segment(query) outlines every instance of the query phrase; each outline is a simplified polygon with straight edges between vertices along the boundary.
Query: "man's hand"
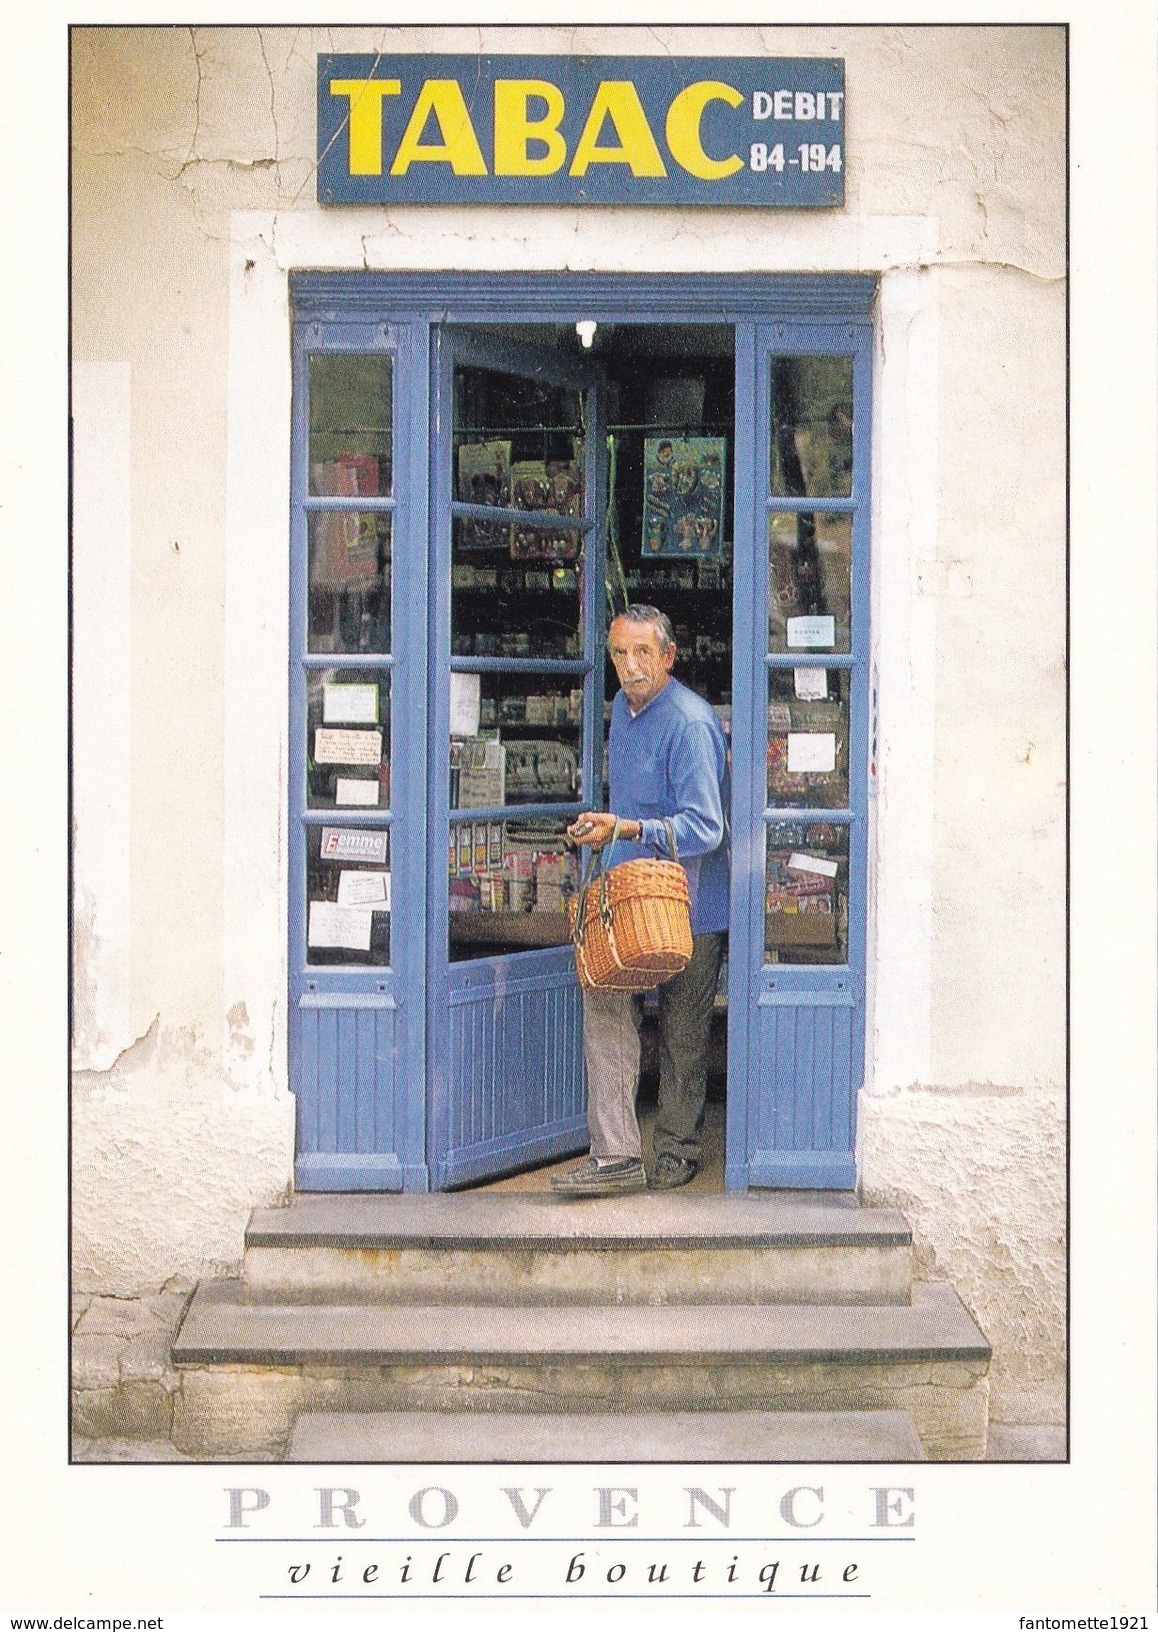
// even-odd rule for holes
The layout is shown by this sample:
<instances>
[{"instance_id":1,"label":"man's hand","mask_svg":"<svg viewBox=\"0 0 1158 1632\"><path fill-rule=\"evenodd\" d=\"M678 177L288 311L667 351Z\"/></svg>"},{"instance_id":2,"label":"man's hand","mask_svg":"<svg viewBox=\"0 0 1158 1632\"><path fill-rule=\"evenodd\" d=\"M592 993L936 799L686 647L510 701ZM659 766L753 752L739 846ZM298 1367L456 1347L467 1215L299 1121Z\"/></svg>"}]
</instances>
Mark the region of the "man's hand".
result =
<instances>
[{"instance_id":1,"label":"man's hand","mask_svg":"<svg viewBox=\"0 0 1158 1632\"><path fill-rule=\"evenodd\" d=\"M566 830L569 837L578 845L601 849L611 842L617 819L613 814L589 811L581 814ZM634 819L621 819L620 824L620 838L634 842L638 839L642 825Z\"/></svg>"}]
</instances>

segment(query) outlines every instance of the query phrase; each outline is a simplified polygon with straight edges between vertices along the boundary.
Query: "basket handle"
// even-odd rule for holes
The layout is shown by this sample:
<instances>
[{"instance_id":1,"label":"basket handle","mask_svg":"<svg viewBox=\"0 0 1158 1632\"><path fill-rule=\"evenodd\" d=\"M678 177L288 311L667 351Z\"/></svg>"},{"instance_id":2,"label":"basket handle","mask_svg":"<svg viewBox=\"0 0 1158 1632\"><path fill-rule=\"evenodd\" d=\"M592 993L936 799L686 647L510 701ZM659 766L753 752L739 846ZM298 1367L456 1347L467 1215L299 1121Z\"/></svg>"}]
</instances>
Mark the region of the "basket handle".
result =
<instances>
[{"instance_id":1,"label":"basket handle","mask_svg":"<svg viewBox=\"0 0 1158 1632\"><path fill-rule=\"evenodd\" d=\"M599 911L605 930L610 930L613 916L608 894L608 877L606 867L606 856L618 841L621 825L620 817L615 817L612 837L608 844L600 850L598 858L599 884Z\"/></svg>"},{"instance_id":2,"label":"basket handle","mask_svg":"<svg viewBox=\"0 0 1158 1632\"><path fill-rule=\"evenodd\" d=\"M679 855L673 823L670 818L664 817L663 824L671 858L673 862L679 863Z\"/></svg>"},{"instance_id":3,"label":"basket handle","mask_svg":"<svg viewBox=\"0 0 1158 1632\"><path fill-rule=\"evenodd\" d=\"M587 908L590 886L594 883L596 874L602 871L603 861L603 851L592 849L588 852L580 882L572 938L576 947L581 947L586 924ZM617 822L615 832L619 831Z\"/></svg>"},{"instance_id":4,"label":"basket handle","mask_svg":"<svg viewBox=\"0 0 1158 1632\"><path fill-rule=\"evenodd\" d=\"M673 824L670 818L664 817L662 821L667 841L670 858L675 862L679 863L679 853ZM616 818L612 837L608 844L600 854L601 863L605 853L609 852L619 840L621 823L620 819Z\"/></svg>"}]
</instances>

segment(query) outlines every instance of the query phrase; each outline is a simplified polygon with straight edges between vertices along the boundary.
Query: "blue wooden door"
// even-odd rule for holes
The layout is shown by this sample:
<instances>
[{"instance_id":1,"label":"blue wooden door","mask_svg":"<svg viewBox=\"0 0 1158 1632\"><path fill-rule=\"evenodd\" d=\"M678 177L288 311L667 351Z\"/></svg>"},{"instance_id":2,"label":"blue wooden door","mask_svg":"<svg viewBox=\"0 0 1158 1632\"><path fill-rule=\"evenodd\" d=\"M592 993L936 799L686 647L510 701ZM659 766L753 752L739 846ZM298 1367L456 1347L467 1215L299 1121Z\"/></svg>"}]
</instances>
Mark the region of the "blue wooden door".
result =
<instances>
[{"instance_id":1,"label":"blue wooden door","mask_svg":"<svg viewBox=\"0 0 1158 1632\"><path fill-rule=\"evenodd\" d=\"M857 322L755 324L738 347L737 423L752 426L751 439L738 443L737 480L752 497L743 505L746 541L737 522L734 739L734 845L731 932L727 1177L728 1187L847 1188L854 1186L855 1100L863 1075L866 920L867 747L869 672L869 458L871 330L867 310Z\"/></svg>"},{"instance_id":2,"label":"blue wooden door","mask_svg":"<svg viewBox=\"0 0 1158 1632\"><path fill-rule=\"evenodd\" d=\"M499 344L466 327L444 326L434 336L431 497L428 752L429 865L427 879L427 1156L434 1189L475 1181L580 1149L586 1142L580 993L575 979L564 906L567 875L576 863L562 844L563 829L579 810L598 798L602 742L604 583L601 525L605 491L598 373L559 347Z\"/></svg>"},{"instance_id":3,"label":"blue wooden door","mask_svg":"<svg viewBox=\"0 0 1158 1632\"><path fill-rule=\"evenodd\" d=\"M425 1032L422 1007L425 820L426 570L425 536L426 360L421 329L364 318L299 315L294 328L294 399L290 615L289 864L289 1075L296 1098L296 1186L305 1190L392 1190L427 1187L420 1108Z\"/></svg>"}]
</instances>

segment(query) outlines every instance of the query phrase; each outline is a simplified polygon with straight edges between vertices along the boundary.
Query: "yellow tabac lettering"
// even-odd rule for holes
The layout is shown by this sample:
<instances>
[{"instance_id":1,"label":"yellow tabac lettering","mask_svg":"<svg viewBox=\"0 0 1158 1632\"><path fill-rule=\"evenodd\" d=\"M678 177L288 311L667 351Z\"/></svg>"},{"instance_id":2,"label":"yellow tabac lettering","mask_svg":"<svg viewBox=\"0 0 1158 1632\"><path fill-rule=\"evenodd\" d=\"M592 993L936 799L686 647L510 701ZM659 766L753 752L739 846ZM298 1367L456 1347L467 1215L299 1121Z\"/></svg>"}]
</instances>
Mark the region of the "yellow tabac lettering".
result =
<instances>
[{"instance_id":1,"label":"yellow tabac lettering","mask_svg":"<svg viewBox=\"0 0 1158 1632\"><path fill-rule=\"evenodd\" d=\"M400 94L401 84L400 80L331 80L328 85L331 96L349 98L349 167L351 175L380 175L382 171L382 98Z\"/></svg>"},{"instance_id":2,"label":"yellow tabac lettering","mask_svg":"<svg viewBox=\"0 0 1158 1632\"><path fill-rule=\"evenodd\" d=\"M735 108L744 101L743 94L722 82L706 81L690 84L674 98L668 111L665 130L667 142L672 155L685 171L697 178L712 181L722 179L745 167L740 156L732 155L723 160L714 160L704 150L701 137L701 123L704 110L708 102L720 100Z\"/></svg>"},{"instance_id":3,"label":"yellow tabac lettering","mask_svg":"<svg viewBox=\"0 0 1158 1632\"><path fill-rule=\"evenodd\" d=\"M630 82L600 82L578 143L569 174L583 177L592 163L610 163L627 164L635 176L665 177L667 173L634 85ZM609 117L619 140L619 146L600 147L598 141L604 122Z\"/></svg>"},{"instance_id":4,"label":"yellow tabac lettering","mask_svg":"<svg viewBox=\"0 0 1158 1632\"><path fill-rule=\"evenodd\" d=\"M566 160L566 144L558 129L565 112L563 93L554 84L539 80L498 80L494 84L494 174L499 175L547 175L556 173ZM530 119L527 106L533 96L546 103L546 111L540 118ZM544 144L547 152L532 158L526 149L532 140Z\"/></svg>"},{"instance_id":5,"label":"yellow tabac lettering","mask_svg":"<svg viewBox=\"0 0 1158 1632\"><path fill-rule=\"evenodd\" d=\"M455 175L484 175L488 173L461 89L457 80L426 80L418 97L391 167L391 176L404 175L413 162L447 162ZM427 120L433 112L442 139L439 144L422 144L421 139Z\"/></svg>"}]
</instances>

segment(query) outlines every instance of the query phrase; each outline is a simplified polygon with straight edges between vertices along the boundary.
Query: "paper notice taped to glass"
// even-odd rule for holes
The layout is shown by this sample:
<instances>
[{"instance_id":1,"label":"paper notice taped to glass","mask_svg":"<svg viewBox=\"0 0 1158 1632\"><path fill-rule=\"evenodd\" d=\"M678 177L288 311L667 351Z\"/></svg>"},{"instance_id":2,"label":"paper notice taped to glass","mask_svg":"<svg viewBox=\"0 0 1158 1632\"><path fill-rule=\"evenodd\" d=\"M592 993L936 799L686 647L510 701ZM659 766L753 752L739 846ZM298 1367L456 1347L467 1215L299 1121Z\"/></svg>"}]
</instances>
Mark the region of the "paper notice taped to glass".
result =
<instances>
[{"instance_id":1,"label":"paper notice taped to glass","mask_svg":"<svg viewBox=\"0 0 1158 1632\"><path fill-rule=\"evenodd\" d=\"M795 697L802 700L815 700L827 698L828 693L827 680L827 671L823 668L797 667L793 669Z\"/></svg>"},{"instance_id":2,"label":"paper notice taped to glass","mask_svg":"<svg viewBox=\"0 0 1158 1632\"><path fill-rule=\"evenodd\" d=\"M359 861L382 864L386 862L388 855L388 834L384 831L323 827L319 852L321 860L332 861ZM365 786L373 788L375 784L367 782Z\"/></svg>"},{"instance_id":3,"label":"paper notice taped to glass","mask_svg":"<svg viewBox=\"0 0 1158 1632\"><path fill-rule=\"evenodd\" d=\"M813 773L830 773L835 770L836 758L836 736L832 733L790 733L787 738L787 769L790 774Z\"/></svg>"},{"instance_id":4,"label":"paper notice taped to glass","mask_svg":"<svg viewBox=\"0 0 1158 1632\"><path fill-rule=\"evenodd\" d=\"M315 731L314 759L316 764L379 765L382 758L383 732L379 730L349 730L320 727Z\"/></svg>"},{"instance_id":5,"label":"paper notice taped to glass","mask_svg":"<svg viewBox=\"0 0 1158 1632\"><path fill-rule=\"evenodd\" d=\"M391 876L388 871L366 871L344 870L339 874L338 891L338 905L345 907L360 907L380 911L390 911L390 888Z\"/></svg>"},{"instance_id":6,"label":"paper notice taped to glass","mask_svg":"<svg viewBox=\"0 0 1158 1632\"><path fill-rule=\"evenodd\" d=\"M335 802L337 806L363 806L376 807L379 802L379 782L375 779L340 777L336 779Z\"/></svg>"},{"instance_id":7,"label":"paper notice taped to glass","mask_svg":"<svg viewBox=\"0 0 1158 1632\"><path fill-rule=\"evenodd\" d=\"M307 940L311 948L339 948L366 951L370 951L372 920L372 911L368 908L345 906L326 901L310 901Z\"/></svg>"},{"instance_id":8,"label":"paper notice taped to glass","mask_svg":"<svg viewBox=\"0 0 1158 1632\"><path fill-rule=\"evenodd\" d=\"M835 644L835 616L801 616L787 618L786 623L786 639L788 648L832 648Z\"/></svg>"},{"instance_id":9,"label":"paper notice taped to glass","mask_svg":"<svg viewBox=\"0 0 1158 1632\"><path fill-rule=\"evenodd\" d=\"M345 684L341 683L325 683L323 687L323 720L326 725L357 724L377 724L379 715L379 689L376 683Z\"/></svg>"},{"instance_id":10,"label":"paper notice taped to glass","mask_svg":"<svg viewBox=\"0 0 1158 1632\"><path fill-rule=\"evenodd\" d=\"M789 870L813 873L831 878L836 876L839 864L835 861L802 853L792 852L786 865Z\"/></svg>"},{"instance_id":11,"label":"paper notice taped to glass","mask_svg":"<svg viewBox=\"0 0 1158 1632\"><path fill-rule=\"evenodd\" d=\"M476 737L479 731L481 699L481 675L455 672L450 675L450 720L449 731L451 736Z\"/></svg>"}]
</instances>

